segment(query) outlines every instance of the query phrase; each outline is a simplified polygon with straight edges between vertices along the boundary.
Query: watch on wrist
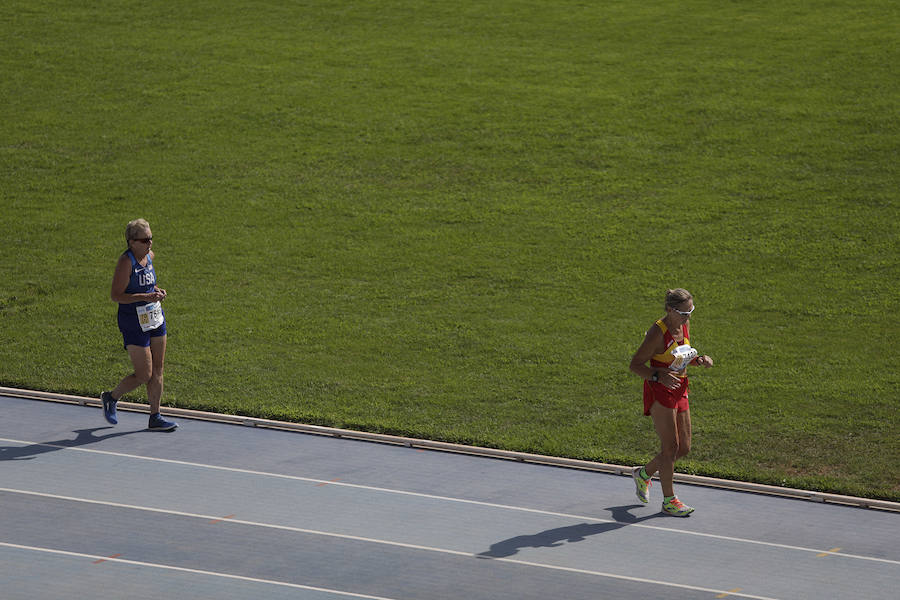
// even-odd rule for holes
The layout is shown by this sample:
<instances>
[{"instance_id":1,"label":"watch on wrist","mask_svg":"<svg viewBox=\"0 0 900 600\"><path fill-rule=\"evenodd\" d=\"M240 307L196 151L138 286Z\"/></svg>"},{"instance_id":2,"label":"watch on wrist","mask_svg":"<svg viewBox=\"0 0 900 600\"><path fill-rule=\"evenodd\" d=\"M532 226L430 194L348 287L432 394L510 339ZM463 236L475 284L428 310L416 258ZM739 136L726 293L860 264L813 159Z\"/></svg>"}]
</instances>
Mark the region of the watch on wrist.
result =
<instances>
[{"instance_id":1,"label":"watch on wrist","mask_svg":"<svg viewBox=\"0 0 900 600\"><path fill-rule=\"evenodd\" d=\"M654 382L658 382L659 380L659 374L658 370L654 370L650 378L650 381Z\"/></svg>"}]
</instances>

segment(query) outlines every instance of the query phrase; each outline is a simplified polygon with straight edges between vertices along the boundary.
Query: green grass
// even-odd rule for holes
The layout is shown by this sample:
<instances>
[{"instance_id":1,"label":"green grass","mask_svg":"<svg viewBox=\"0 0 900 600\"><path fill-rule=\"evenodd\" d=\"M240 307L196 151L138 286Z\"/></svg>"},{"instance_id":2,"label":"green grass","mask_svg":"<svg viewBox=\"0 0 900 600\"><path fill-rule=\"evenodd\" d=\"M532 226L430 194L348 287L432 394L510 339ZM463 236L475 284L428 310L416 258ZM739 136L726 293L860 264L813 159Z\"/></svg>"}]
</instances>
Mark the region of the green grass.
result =
<instances>
[{"instance_id":1,"label":"green grass","mask_svg":"<svg viewBox=\"0 0 900 600\"><path fill-rule=\"evenodd\" d=\"M693 340L717 365L691 379L695 448L679 470L900 501L897 344L900 111L898 8L895 2L536 2L205 2L183 6L157 2L11 2L0 8L0 98L0 384L92 395L112 386L128 369L107 291L126 222L141 215L151 222L170 330L165 401L169 404L613 462L638 463L653 455L657 443L649 420L641 416L640 381L626 370L631 355L661 309L664 289L682 285L696 294Z\"/></svg>"}]
</instances>

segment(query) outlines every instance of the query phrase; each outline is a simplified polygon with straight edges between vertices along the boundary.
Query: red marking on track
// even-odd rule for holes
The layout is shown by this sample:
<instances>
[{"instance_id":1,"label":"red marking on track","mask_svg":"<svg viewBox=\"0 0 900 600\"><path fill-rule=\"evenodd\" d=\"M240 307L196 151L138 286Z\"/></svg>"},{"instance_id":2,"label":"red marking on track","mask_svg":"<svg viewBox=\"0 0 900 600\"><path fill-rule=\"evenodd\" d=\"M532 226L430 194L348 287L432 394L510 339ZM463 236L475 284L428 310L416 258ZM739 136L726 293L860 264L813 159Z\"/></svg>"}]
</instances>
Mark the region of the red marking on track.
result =
<instances>
[{"instance_id":1,"label":"red marking on track","mask_svg":"<svg viewBox=\"0 0 900 600\"><path fill-rule=\"evenodd\" d=\"M316 483L316 487L320 487L330 484L328 483L332 483L340 481L340 479L336 478L334 479L333 479L328 482L324 482L317 484Z\"/></svg>"},{"instance_id":2,"label":"red marking on track","mask_svg":"<svg viewBox=\"0 0 900 600\"><path fill-rule=\"evenodd\" d=\"M107 561L108 558L109 559L116 558L122 555L118 553L109 556L105 559L101 559L94 561L93 560L93 564L100 564Z\"/></svg>"},{"instance_id":3,"label":"red marking on track","mask_svg":"<svg viewBox=\"0 0 900 600\"><path fill-rule=\"evenodd\" d=\"M214 524L222 522L224 520L233 518L236 516L233 514L220 518L222 519L217 519L209 521L210 524Z\"/></svg>"}]
</instances>

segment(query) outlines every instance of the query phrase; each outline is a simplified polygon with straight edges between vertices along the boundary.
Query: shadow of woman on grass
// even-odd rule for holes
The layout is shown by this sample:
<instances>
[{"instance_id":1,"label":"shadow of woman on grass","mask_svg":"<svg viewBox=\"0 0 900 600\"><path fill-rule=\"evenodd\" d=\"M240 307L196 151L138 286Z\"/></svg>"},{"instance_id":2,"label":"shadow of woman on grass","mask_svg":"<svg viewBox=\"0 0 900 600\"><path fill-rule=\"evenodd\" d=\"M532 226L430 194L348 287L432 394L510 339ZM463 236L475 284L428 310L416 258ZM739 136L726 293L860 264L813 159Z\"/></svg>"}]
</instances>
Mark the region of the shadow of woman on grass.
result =
<instances>
[{"instance_id":1,"label":"shadow of woman on grass","mask_svg":"<svg viewBox=\"0 0 900 600\"><path fill-rule=\"evenodd\" d=\"M630 505L607 508L612 514L613 521L600 523L584 523L542 531L538 533L518 536L497 542L491 545L490 549L477 555L480 558L506 558L514 555L524 548L560 547L565 543L572 543L584 541L587 537L604 533L661 516L660 512L638 518L628 511L635 508L642 508L646 505Z\"/></svg>"},{"instance_id":2,"label":"shadow of woman on grass","mask_svg":"<svg viewBox=\"0 0 900 600\"><path fill-rule=\"evenodd\" d=\"M75 439L64 439L32 444L25 446L0 446L0 460L31 460L40 455L72 447L78 447L102 441L108 439L140 432L142 430L135 430L121 431L101 436L95 436L95 432L113 428L111 427L95 427L97 428L82 429L73 431L76 435Z\"/></svg>"}]
</instances>

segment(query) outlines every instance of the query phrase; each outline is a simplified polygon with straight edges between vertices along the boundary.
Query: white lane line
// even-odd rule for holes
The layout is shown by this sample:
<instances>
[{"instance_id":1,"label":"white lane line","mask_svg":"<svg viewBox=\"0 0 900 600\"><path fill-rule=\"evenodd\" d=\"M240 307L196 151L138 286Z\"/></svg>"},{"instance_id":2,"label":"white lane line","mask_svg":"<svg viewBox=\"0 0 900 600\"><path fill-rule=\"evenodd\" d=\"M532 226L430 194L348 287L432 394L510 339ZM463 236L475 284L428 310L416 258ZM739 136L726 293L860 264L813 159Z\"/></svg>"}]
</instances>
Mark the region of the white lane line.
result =
<instances>
[{"instance_id":1,"label":"white lane line","mask_svg":"<svg viewBox=\"0 0 900 600\"><path fill-rule=\"evenodd\" d=\"M92 449L3 438L0 441L31 445L45 446L74 451L205 469L222 471L249 475L307 482L400 495L521 512L601 523L615 523L620 525L683 535L689 535L738 543L750 544L808 553L820 554L826 550L693 531L636 523L630 523L591 516L587 516L459 498L436 495L336 481L214 465ZM900 565L900 561L845 553L829 553L834 556Z\"/></svg>"},{"instance_id":2,"label":"white lane line","mask_svg":"<svg viewBox=\"0 0 900 600\"><path fill-rule=\"evenodd\" d=\"M472 553L400 542L311 529L284 525L251 521L234 518L223 520L219 517L208 515L150 507L68 496L7 488L0 488L0 492L6 492L103 506L143 511L168 515L207 520L218 519L220 524L237 524L284 531L337 538L353 541L366 542L399 547L410 549L432 551L466 557L477 556Z\"/></svg>"},{"instance_id":3,"label":"white lane line","mask_svg":"<svg viewBox=\"0 0 900 600\"><path fill-rule=\"evenodd\" d=\"M496 558L453 550L350 535L285 526L231 519L224 522L281 530L412 549L468 558L483 559L518 565L613 579L717 594L724 593L724 590L628 576L612 573L506 558ZM101 559L108 562L118 562L176 570L193 573L198 573L307 589L316 589L346 595L356 595L351 593L267 580L259 580L246 577L143 562L50 549L32 547L4 542L0 542L0 546L33 550L84 557L94 560ZM26 494L110 506L203 519L208 519L209 515L198 515L182 512L135 506L32 492L19 492ZM779 600L775 598L748 594L732 593L733 596L755 600ZM357 595L366 598L378 598L374 596ZM0 491L13 491L1 487Z\"/></svg>"},{"instance_id":4,"label":"white lane line","mask_svg":"<svg viewBox=\"0 0 900 600\"><path fill-rule=\"evenodd\" d=\"M492 559L495 560L527 566L548 568L561 571L600 576L623 580L631 582L655 584L682 589L705 592L713 594L726 593L722 590L676 583L672 582L662 582L649 579L597 572L581 569L549 565L519 560L502 558ZM771 597L740 593L734 593L728 592L731 596L756 600L779 600Z\"/></svg>"},{"instance_id":5,"label":"white lane line","mask_svg":"<svg viewBox=\"0 0 900 600\"><path fill-rule=\"evenodd\" d=\"M155 563L151 563L114 557L107 557L55 549L0 542L0 547L80 558L138 566L155 568L192 574L209 576L254 583L265 584L304 590L322 592L344 596L369 600L397 600L392 598L371 595L280 581L263 579L220 572L208 571Z\"/></svg>"}]
</instances>

